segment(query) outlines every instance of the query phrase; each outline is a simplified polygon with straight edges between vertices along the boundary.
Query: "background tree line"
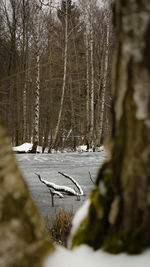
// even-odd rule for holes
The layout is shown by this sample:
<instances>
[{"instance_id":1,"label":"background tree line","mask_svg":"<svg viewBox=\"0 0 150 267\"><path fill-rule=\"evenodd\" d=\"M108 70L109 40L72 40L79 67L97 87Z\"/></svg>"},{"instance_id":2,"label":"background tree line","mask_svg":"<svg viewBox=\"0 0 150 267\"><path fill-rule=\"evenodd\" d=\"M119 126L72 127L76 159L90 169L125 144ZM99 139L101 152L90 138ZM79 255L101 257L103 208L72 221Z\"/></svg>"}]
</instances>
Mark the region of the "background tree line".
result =
<instances>
[{"instance_id":1,"label":"background tree line","mask_svg":"<svg viewBox=\"0 0 150 267\"><path fill-rule=\"evenodd\" d=\"M75 3L70 0L61 1L56 7L55 1L49 1L45 4L38 0L10 0L8 1L0 0L0 74L0 113L5 126L10 134L13 145L18 145L24 142L29 142L33 141L35 152L37 144L42 145L44 152L45 147L54 148L69 146L75 149L78 144L86 143L89 148L94 148L102 144L104 136L109 135L111 128L111 84L110 80L111 72L111 62L113 35L112 24L112 17L108 2L103 1L103 5L99 6L96 0L81 0Z\"/></svg>"}]
</instances>

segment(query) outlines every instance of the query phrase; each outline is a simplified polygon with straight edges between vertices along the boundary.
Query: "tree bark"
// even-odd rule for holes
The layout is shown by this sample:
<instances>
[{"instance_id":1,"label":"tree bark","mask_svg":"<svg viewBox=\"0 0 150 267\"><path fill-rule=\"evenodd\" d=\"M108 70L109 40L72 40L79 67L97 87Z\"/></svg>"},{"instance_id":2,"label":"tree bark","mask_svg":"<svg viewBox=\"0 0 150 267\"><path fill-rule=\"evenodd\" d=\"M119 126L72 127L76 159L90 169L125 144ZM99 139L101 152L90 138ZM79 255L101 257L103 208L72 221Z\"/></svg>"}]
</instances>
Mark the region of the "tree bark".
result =
<instances>
[{"instance_id":1,"label":"tree bark","mask_svg":"<svg viewBox=\"0 0 150 267\"><path fill-rule=\"evenodd\" d=\"M33 142L32 153L36 153L37 149L37 147L39 140L39 119L40 109L39 105L40 105L39 101L40 89L40 61L39 50L40 32L39 33L40 27L40 20L39 22L40 16L40 5L39 0L36 0L36 4L35 2L36 8L36 13L35 38L35 44L36 52L35 50L36 62L36 69L35 86L35 107L34 116L35 114L34 125Z\"/></svg>"},{"instance_id":2,"label":"tree bark","mask_svg":"<svg viewBox=\"0 0 150 267\"><path fill-rule=\"evenodd\" d=\"M99 132L99 140L100 144L102 144L102 140L103 126L104 116L105 104L106 88L107 81L108 77L107 74L108 76L108 68L109 52L109 42L110 28L110 24L109 20L110 18L107 10L106 12L106 26L107 24L106 30L107 28L106 37L106 45L105 43L106 48L105 52L104 67L104 74L102 87L101 96L102 97L101 100L101 106L100 115Z\"/></svg>"},{"instance_id":3,"label":"tree bark","mask_svg":"<svg viewBox=\"0 0 150 267\"><path fill-rule=\"evenodd\" d=\"M60 107L59 111L58 120L56 126L55 132L53 140L53 142L52 146L54 147L56 144L58 136L62 114L63 108L64 99L66 83L67 67L68 50L68 0L66 2L65 19L65 45L64 62L64 73L63 78L62 91Z\"/></svg>"},{"instance_id":4,"label":"tree bark","mask_svg":"<svg viewBox=\"0 0 150 267\"><path fill-rule=\"evenodd\" d=\"M90 3L90 11L89 9L90 15L90 56L91 74L91 80L90 97L90 144L89 144L92 149L94 150L95 143L94 140L94 44L93 27L93 5L91 0L90 0L89 5Z\"/></svg>"},{"instance_id":5,"label":"tree bark","mask_svg":"<svg viewBox=\"0 0 150 267\"><path fill-rule=\"evenodd\" d=\"M0 195L0 261L0 265L4 267L11 266L9 267L20 266L41 266L42 261L47 254L48 253L53 250L52 244L49 242L47 234L42 220L39 215L35 206L30 196L29 192L20 172L17 166L16 161L14 156L7 136L5 131L1 125L0 127Z\"/></svg>"},{"instance_id":6,"label":"tree bark","mask_svg":"<svg viewBox=\"0 0 150 267\"><path fill-rule=\"evenodd\" d=\"M86 12L87 13L85 8L83 8L84 10L84 16L85 32L85 39L86 55L86 132L87 146L89 149L89 135L90 119L90 101L89 103L90 95L90 69L89 64L90 66L89 61L89 37L87 21L87 16Z\"/></svg>"},{"instance_id":7,"label":"tree bark","mask_svg":"<svg viewBox=\"0 0 150 267\"><path fill-rule=\"evenodd\" d=\"M150 215L150 116L150 90L149 86L150 82L150 55L149 51L150 35L150 13L149 15L150 5L146 0L138 1L134 0L120 1L116 1L114 18L116 19L116 38L118 41L114 57L113 74L113 126L111 142L112 149L110 150L111 160L108 160L102 167L97 177L96 186L91 193L90 198L91 202L87 216L81 223L72 240L72 246L78 245L82 243L86 243L95 248L103 247L107 251L114 253L125 251L132 254L138 253L147 247L150 247L150 233L149 229Z\"/></svg>"}]
</instances>

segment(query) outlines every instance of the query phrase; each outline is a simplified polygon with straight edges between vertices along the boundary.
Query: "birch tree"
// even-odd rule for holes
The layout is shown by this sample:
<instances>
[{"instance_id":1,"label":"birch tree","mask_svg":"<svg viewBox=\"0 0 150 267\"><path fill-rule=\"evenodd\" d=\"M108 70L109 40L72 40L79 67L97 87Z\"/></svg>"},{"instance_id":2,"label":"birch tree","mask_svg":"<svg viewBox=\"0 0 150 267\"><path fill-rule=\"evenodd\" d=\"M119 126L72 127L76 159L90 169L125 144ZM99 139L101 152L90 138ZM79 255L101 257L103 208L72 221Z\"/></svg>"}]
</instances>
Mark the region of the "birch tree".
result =
<instances>
[{"instance_id":1,"label":"birch tree","mask_svg":"<svg viewBox=\"0 0 150 267\"><path fill-rule=\"evenodd\" d=\"M86 52L86 132L87 138L86 136L87 142L87 148L89 148L89 135L90 119L90 108L89 104L90 94L90 79L89 74L90 74L89 57L89 35L87 21L87 15L88 14L84 13L85 32L85 36ZM83 11L86 12L86 10Z\"/></svg>"},{"instance_id":2,"label":"birch tree","mask_svg":"<svg viewBox=\"0 0 150 267\"><path fill-rule=\"evenodd\" d=\"M23 127L22 138L23 142L25 142L27 137L27 80L28 72L26 71L27 63L28 45L28 37L29 15L29 5L27 1L23 0L22 2L21 11L21 15L22 33L21 43L22 57L22 86L23 110Z\"/></svg>"},{"instance_id":3,"label":"birch tree","mask_svg":"<svg viewBox=\"0 0 150 267\"><path fill-rule=\"evenodd\" d=\"M63 107L65 91L66 81L67 69L67 65L68 49L68 14L69 0L65 0L67 1L63 2L65 6L65 13L63 14L65 18L65 40L64 57L64 66L63 75L62 92L60 106L58 117L58 118L57 122L53 139L53 144L51 145L55 147L58 136L60 125L61 120L62 116Z\"/></svg>"},{"instance_id":4,"label":"birch tree","mask_svg":"<svg viewBox=\"0 0 150 267\"><path fill-rule=\"evenodd\" d=\"M40 57L39 53L40 53L39 49L40 35L40 20L39 22L40 16L40 4L39 0L36 0L35 3L35 13L36 11L35 18L35 49L36 65L36 69L35 86L35 107L34 116L35 114L34 123L33 138L33 142L32 153L36 153L37 147L39 140L39 116L40 108L39 104L40 86Z\"/></svg>"},{"instance_id":5,"label":"birch tree","mask_svg":"<svg viewBox=\"0 0 150 267\"><path fill-rule=\"evenodd\" d=\"M102 138L103 128L104 114L106 98L106 88L108 76L108 70L109 52L109 45L110 27L110 13L108 5L108 3L105 10L106 22L106 37L105 48L104 65L104 74L102 86L101 91L101 103L100 116L99 129L99 133L98 137L99 139L99 143L102 144Z\"/></svg>"},{"instance_id":6,"label":"birch tree","mask_svg":"<svg viewBox=\"0 0 150 267\"><path fill-rule=\"evenodd\" d=\"M83 0L84 1L80 1L80 3L82 7L83 16L85 31L85 39L86 59L86 129L87 133L86 136L87 144L87 148L93 148L94 150L94 32L93 25L94 19L93 15L94 7L96 3L96 1L94 1L94 2L90 0L86 2Z\"/></svg>"},{"instance_id":7,"label":"birch tree","mask_svg":"<svg viewBox=\"0 0 150 267\"><path fill-rule=\"evenodd\" d=\"M89 3L89 13L90 31L90 57L91 75L91 80L90 97L90 147L94 149L92 150L96 149L94 147L94 43L93 26L93 5L92 0L90 0Z\"/></svg>"}]
</instances>

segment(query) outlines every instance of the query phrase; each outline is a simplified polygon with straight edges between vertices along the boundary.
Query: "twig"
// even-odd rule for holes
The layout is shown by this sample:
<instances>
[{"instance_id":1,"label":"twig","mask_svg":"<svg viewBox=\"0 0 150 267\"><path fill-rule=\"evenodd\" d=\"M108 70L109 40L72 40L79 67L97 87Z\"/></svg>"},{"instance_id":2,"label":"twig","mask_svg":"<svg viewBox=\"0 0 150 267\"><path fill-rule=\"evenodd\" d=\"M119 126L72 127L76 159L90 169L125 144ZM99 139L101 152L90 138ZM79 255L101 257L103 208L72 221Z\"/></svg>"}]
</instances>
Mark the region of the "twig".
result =
<instances>
[{"instance_id":1,"label":"twig","mask_svg":"<svg viewBox=\"0 0 150 267\"><path fill-rule=\"evenodd\" d=\"M51 189L49 189L49 190L51 194L52 207L54 207L54 195Z\"/></svg>"},{"instance_id":2,"label":"twig","mask_svg":"<svg viewBox=\"0 0 150 267\"><path fill-rule=\"evenodd\" d=\"M95 186L95 183L92 178L90 171L89 173L90 179Z\"/></svg>"}]
</instances>

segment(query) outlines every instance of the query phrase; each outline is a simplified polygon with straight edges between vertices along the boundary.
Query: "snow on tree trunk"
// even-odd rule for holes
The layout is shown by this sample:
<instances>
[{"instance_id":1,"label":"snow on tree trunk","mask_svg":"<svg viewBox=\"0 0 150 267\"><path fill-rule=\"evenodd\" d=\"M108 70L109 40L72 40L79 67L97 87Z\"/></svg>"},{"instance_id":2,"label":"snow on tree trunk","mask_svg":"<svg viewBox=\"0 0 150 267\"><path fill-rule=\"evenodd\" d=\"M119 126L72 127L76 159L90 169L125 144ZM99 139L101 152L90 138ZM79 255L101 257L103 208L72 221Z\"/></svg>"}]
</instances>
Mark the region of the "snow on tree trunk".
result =
<instances>
[{"instance_id":1,"label":"snow on tree trunk","mask_svg":"<svg viewBox=\"0 0 150 267\"><path fill-rule=\"evenodd\" d=\"M35 50L36 56L36 73L35 88L36 86L35 93L35 112L34 129L33 142L32 153L36 153L37 147L39 140L39 111L40 113L39 107L39 103L40 85L40 64L39 47L40 35L39 31L40 27L39 23L40 11L40 5L39 0L36 0L36 19L35 32L36 30L35 38L35 42L36 52Z\"/></svg>"},{"instance_id":2,"label":"snow on tree trunk","mask_svg":"<svg viewBox=\"0 0 150 267\"><path fill-rule=\"evenodd\" d=\"M113 104L114 108L113 115L114 124L113 125L111 145L111 159L104 163L97 177L96 184L90 195L90 199L91 203L89 207L87 216L81 222L76 232L72 238L72 246L78 245L84 243L88 244L96 249L102 247L107 251L114 253L125 251L132 254L141 252L145 248L150 246L150 233L149 229L150 215L150 108L150 90L149 86L150 82L150 58L149 47L150 25L150 4L145 0L140 1L132 0L122 1L116 1L114 17L116 21L116 38L117 42L116 51L114 55L113 76Z\"/></svg>"},{"instance_id":3,"label":"snow on tree trunk","mask_svg":"<svg viewBox=\"0 0 150 267\"><path fill-rule=\"evenodd\" d=\"M52 244L48 240L48 236L46 232L45 227L30 196L29 192L25 183L17 166L15 158L11 148L10 143L5 131L0 124L0 192L0 265L4 267L21 266L41 266L41 262L47 254L49 252L53 250Z\"/></svg>"}]
</instances>

